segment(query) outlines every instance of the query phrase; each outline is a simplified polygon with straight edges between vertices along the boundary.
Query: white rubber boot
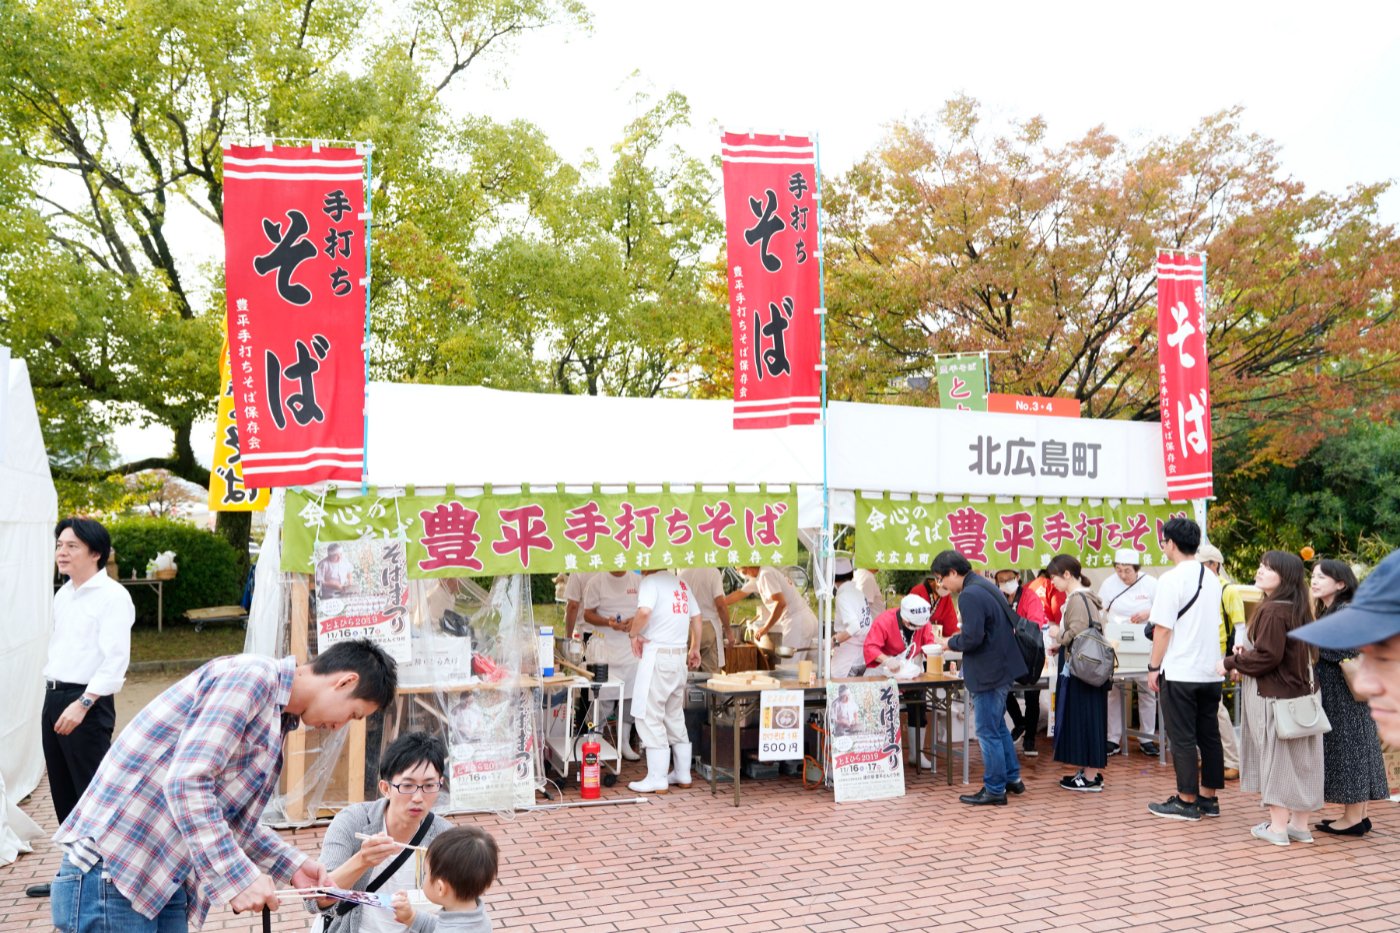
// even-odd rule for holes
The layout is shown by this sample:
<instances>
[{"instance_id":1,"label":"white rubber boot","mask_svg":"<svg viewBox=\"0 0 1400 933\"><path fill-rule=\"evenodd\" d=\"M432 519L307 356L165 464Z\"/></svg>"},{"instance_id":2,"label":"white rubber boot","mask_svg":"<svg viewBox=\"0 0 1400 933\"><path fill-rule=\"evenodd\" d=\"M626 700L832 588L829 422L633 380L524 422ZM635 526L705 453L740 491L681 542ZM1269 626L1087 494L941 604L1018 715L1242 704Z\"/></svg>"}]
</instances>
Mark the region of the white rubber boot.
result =
<instances>
[{"instance_id":1,"label":"white rubber boot","mask_svg":"<svg viewBox=\"0 0 1400 933\"><path fill-rule=\"evenodd\" d=\"M637 761L642 758L631 746L632 722L620 716L618 722L618 740L622 757L629 761Z\"/></svg>"},{"instance_id":2,"label":"white rubber boot","mask_svg":"<svg viewBox=\"0 0 1400 933\"><path fill-rule=\"evenodd\" d=\"M668 783L682 789L689 789L692 785L691 763L692 759L692 743L678 743L671 747L674 753L675 767L667 776Z\"/></svg>"},{"instance_id":3,"label":"white rubber boot","mask_svg":"<svg viewBox=\"0 0 1400 933\"><path fill-rule=\"evenodd\" d=\"M668 792L669 786L666 776L666 770L671 757L669 748L645 748L648 772L645 779L628 783L629 790L638 793L647 793L664 794Z\"/></svg>"}]
</instances>

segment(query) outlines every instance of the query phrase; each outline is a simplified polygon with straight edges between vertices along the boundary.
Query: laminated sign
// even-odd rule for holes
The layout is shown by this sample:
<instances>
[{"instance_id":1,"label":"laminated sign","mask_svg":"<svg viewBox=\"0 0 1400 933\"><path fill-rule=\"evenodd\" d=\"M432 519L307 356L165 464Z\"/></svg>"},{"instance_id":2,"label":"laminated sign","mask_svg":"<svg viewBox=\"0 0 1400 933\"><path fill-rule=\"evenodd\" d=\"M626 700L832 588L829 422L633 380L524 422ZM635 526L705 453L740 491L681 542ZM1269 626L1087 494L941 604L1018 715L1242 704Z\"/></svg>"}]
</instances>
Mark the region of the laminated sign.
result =
<instances>
[{"instance_id":1,"label":"laminated sign","mask_svg":"<svg viewBox=\"0 0 1400 933\"><path fill-rule=\"evenodd\" d=\"M803 756L803 692L799 690L765 690L760 692L760 723L758 756L760 761L800 760Z\"/></svg>"},{"instance_id":2,"label":"laminated sign","mask_svg":"<svg viewBox=\"0 0 1400 933\"><path fill-rule=\"evenodd\" d=\"M232 355L234 407L241 444L244 482L249 489L312 484L324 480L360 483L364 456L366 261L364 189L364 158L354 149L322 147L230 147L224 150L224 226L226 245L227 336Z\"/></svg>"}]
</instances>

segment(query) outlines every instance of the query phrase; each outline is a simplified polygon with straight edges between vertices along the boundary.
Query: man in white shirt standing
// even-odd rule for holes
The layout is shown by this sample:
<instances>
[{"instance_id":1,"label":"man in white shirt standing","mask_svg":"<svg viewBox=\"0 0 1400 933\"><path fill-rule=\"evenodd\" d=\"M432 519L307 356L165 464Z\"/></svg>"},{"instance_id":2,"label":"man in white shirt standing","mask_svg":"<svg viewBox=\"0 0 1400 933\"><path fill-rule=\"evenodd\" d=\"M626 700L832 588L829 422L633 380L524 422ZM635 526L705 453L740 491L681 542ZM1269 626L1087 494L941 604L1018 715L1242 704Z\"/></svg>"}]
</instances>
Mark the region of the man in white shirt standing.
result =
<instances>
[{"instance_id":1,"label":"man in white shirt standing","mask_svg":"<svg viewBox=\"0 0 1400 933\"><path fill-rule=\"evenodd\" d=\"M755 632L755 642L764 648L772 648L773 642L768 637L770 631L775 630L782 636L782 647L791 648L798 659L812 659L819 636L819 623L810 606L791 581L779 568L771 566L742 566L739 571L748 579L744 586L725 597L728 604L732 604L750 595L757 594L760 601L759 627Z\"/></svg>"},{"instance_id":2,"label":"man in white shirt standing","mask_svg":"<svg viewBox=\"0 0 1400 933\"><path fill-rule=\"evenodd\" d=\"M629 635L637 604L639 577L631 571L598 572L588 583L583 600L584 620L594 629L587 648L586 658L589 664L603 663L608 665L609 679L620 681L623 685L622 698L617 717L618 747L626 760L639 760L641 756L632 748L631 735L633 720L627 700L634 696L638 659L633 653ZM604 721L611 712L612 701L599 702L599 714Z\"/></svg>"},{"instance_id":3,"label":"man in white shirt standing","mask_svg":"<svg viewBox=\"0 0 1400 933\"><path fill-rule=\"evenodd\" d=\"M886 610L884 595L879 586L876 569L858 569L854 571L853 582L863 594L870 609L872 619Z\"/></svg>"},{"instance_id":4,"label":"man in white shirt standing","mask_svg":"<svg viewBox=\"0 0 1400 933\"><path fill-rule=\"evenodd\" d=\"M639 793L666 793L672 783L683 788L690 788L692 750L684 719L683 706L688 668L697 668L700 662L701 612L687 586L671 571L646 570L637 593L637 610L631 624L632 650L640 660L636 676L632 712L645 751L648 771L645 779L628 783L629 790ZM676 769L667 775L673 751Z\"/></svg>"},{"instance_id":5,"label":"man in white shirt standing","mask_svg":"<svg viewBox=\"0 0 1400 933\"><path fill-rule=\"evenodd\" d=\"M1100 587L1098 595L1104 607L1107 622L1135 625L1141 628L1149 619L1157 589L1156 578L1141 573L1141 556L1133 547L1116 550L1114 557L1114 574L1106 578ZM1124 738L1122 686L1114 684L1108 699L1108 730L1109 754L1117 754ZM1156 731L1157 694L1145 688L1143 681L1135 680L1137 703L1142 731ZM1139 743L1144 755L1156 757L1161 751L1154 741L1149 740Z\"/></svg>"},{"instance_id":6,"label":"man in white shirt standing","mask_svg":"<svg viewBox=\"0 0 1400 933\"><path fill-rule=\"evenodd\" d=\"M115 722L114 694L122 688L130 658L130 631L134 621L134 606L128 591L104 572L112 544L108 532L97 520L69 517L58 524L55 562L59 573L69 578L54 596L54 629L43 674L46 689L42 713L42 745L56 817L61 825L78 803L110 746ZM35 885L26 890L32 896L48 896L48 885Z\"/></svg>"},{"instance_id":7,"label":"man in white shirt standing","mask_svg":"<svg viewBox=\"0 0 1400 933\"><path fill-rule=\"evenodd\" d=\"M834 581L837 585L834 601L835 622L833 636L834 646L831 658L830 676L834 678L860 676L865 670L864 647L873 619L866 597L854 581L855 573L850 559L838 558L833 562Z\"/></svg>"},{"instance_id":8,"label":"man in white shirt standing","mask_svg":"<svg viewBox=\"0 0 1400 933\"><path fill-rule=\"evenodd\" d=\"M1149 803L1148 810L1167 819L1197 821L1203 815L1219 817L1218 791L1224 785L1222 744L1217 721L1223 679L1219 672L1222 655L1219 640L1221 592L1220 581L1195 558L1201 542L1201 527L1187 518L1173 518L1163 526L1164 552L1175 566L1160 577L1150 619L1154 627L1152 654L1148 668L1148 688L1161 693L1165 722L1176 774L1177 793L1163 803Z\"/></svg>"},{"instance_id":9,"label":"man in white shirt standing","mask_svg":"<svg viewBox=\"0 0 1400 933\"><path fill-rule=\"evenodd\" d=\"M701 631L700 654L700 669L710 673L717 673L724 669L725 661L725 648L734 646L734 637L730 622L729 609L725 597L722 570L716 567L694 567L680 570L678 575L680 580L685 583L704 620Z\"/></svg>"}]
</instances>

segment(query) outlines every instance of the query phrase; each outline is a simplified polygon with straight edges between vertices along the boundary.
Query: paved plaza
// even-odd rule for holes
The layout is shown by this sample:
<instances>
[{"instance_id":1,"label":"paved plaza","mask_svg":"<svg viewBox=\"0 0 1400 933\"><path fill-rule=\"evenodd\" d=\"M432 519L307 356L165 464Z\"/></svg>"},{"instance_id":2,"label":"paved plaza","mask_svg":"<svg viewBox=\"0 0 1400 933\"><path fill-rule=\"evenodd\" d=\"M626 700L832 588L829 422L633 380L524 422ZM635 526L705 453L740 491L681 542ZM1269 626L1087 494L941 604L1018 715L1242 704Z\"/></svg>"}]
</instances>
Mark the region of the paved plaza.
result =
<instances>
[{"instance_id":1,"label":"paved plaza","mask_svg":"<svg viewBox=\"0 0 1400 933\"><path fill-rule=\"evenodd\" d=\"M978 930L1026 933L1043 930L1223 931L1268 929L1294 933L1319 930L1390 931L1400 928L1400 815L1388 802L1373 809L1376 831L1362 840L1318 836L1315 844L1277 848L1250 838L1249 827L1262 819L1256 799L1226 788L1220 818L1193 824L1165 821L1147 814L1145 804L1172 793L1172 771L1138 755L1113 761L1103 794L1072 794L1055 786L1063 771L1042 739L1040 757L1026 764L1027 794L1004 808L969 808L956 801L968 789L925 774L911 779L903 799L836 806L829 791L805 791L797 777L745 782L740 809L726 792L711 796L707 783L637 804L474 818L501 841L502 880L486 897L497 930L571 931L709 931ZM47 928L48 903L23 897L24 886L51 876L59 857L46 840L33 854L0 871L0 932ZM205 930L252 930L260 924L216 908ZM47 828L54 822L45 784L24 808ZM297 908L281 910L275 929L305 931L311 919ZM316 853L323 829L312 828L288 834L295 846ZM604 794L627 797L620 785Z\"/></svg>"}]
</instances>

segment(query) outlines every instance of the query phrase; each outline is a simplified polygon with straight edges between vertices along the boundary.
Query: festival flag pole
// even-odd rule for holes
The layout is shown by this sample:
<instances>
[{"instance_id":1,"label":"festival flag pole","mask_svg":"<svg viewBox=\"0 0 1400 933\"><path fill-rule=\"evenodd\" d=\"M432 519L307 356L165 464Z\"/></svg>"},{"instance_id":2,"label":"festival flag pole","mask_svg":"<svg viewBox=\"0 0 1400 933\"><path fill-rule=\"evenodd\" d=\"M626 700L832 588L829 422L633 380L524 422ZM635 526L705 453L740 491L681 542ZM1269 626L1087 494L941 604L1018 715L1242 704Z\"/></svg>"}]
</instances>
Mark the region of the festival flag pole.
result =
<instances>
[{"instance_id":1,"label":"festival flag pole","mask_svg":"<svg viewBox=\"0 0 1400 933\"><path fill-rule=\"evenodd\" d=\"M820 374L820 416L822 439L822 523L819 566L822 586L821 622L822 642L819 676L825 679L830 676L834 575L829 477L828 377L826 331L826 310L824 294L824 255L822 181L820 162L820 133L813 133L814 153L814 174L817 235L816 254L818 265L818 307L814 310L820 319L819 341L820 353L818 367Z\"/></svg>"},{"instance_id":2,"label":"festival flag pole","mask_svg":"<svg viewBox=\"0 0 1400 933\"><path fill-rule=\"evenodd\" d=\"M370 297L371 285L372 183L372 157L374 148L372 142L364 142L365 155L364 221L365 225L364 243L365 271L363 280L365 295L365 319L364 338L362 347L365 371L365 392L363 412L364 436L363 440L361 494L368 496L368 389L370 374L371 307Z\"/></svg>"}]
</instances>

